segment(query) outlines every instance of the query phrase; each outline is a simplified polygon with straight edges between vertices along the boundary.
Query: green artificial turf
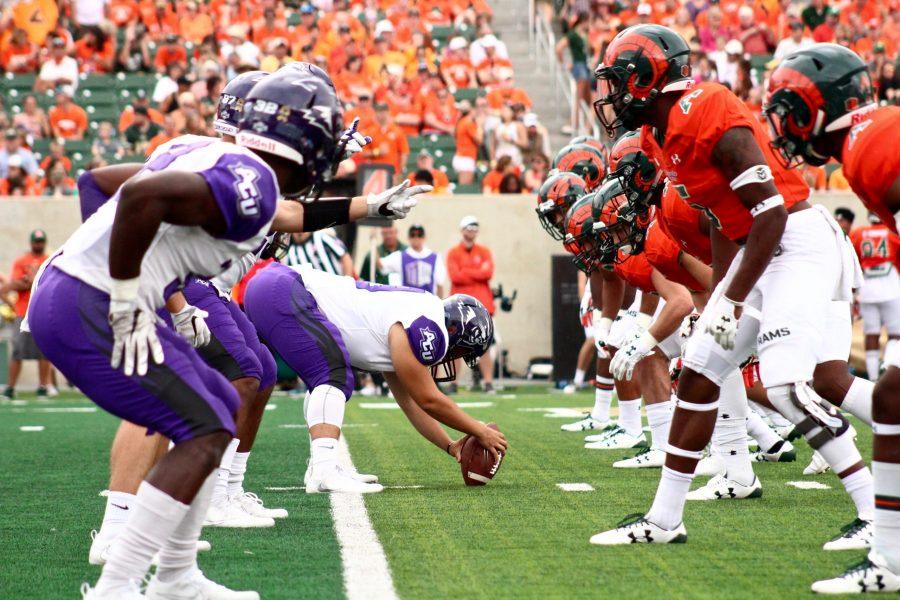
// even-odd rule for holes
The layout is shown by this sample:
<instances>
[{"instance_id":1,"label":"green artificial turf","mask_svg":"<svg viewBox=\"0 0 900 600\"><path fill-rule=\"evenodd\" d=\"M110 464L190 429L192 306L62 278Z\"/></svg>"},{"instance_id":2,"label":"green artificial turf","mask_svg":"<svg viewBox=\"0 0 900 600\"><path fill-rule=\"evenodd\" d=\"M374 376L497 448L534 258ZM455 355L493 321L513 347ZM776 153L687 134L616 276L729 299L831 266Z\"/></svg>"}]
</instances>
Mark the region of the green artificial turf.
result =
<instances>
[{"instance_id":1,"label":"green artificial turf","mask_svg":"<svg viewBox=\"0 0 900 600\"><path fill-rule=\"evenodd\" d=\"M457 463L416 434L399 410L363 408L363 403L383 403L388 399L355 398L348 404L346 437L358 470L378 474L386 486L405 486L365 497L369 515L384 548L401 598L701 598L790 598L805 595L813 579L836 575L862 552L825 553L820 546L856 515L834 474L805 478L801 473L812 451L799 441L797 463L758 465L764 491L761 500L687 504L687 545L601 548L588 545L590 535L613 526L626 514L645 511L651 502L659 471L611 469L610 464L628 452L583 450L581 434L562 433L558 426L568 421L520 408L587 407L593 402L589 393L568 396L539 389L513 390L492 397L462 392L459 402L492 402L492 406L465 409L478 419L497 422L510 441L510 451L494 481L486 487L465 488ZM105 501L96 494L106 486L109 445L118 422L102 412L49 412L45 409L93 406L85 398L71 394L53 401L0 406L0 474L0 598L75 598L81 581L95 582L100 570L87 564L90 529L99 527ZM287 507L291 516L267 530L204 529L203 537L213 543L213 552L201 554L201 566L210 577L234 588L257 589L264 598L342 598L342 573L327 495L307 495L299 490L272 491L265 488L301 486L309 449L296 398L274 397L275 410L268 411L249 466L246 487L263 497L267 505ZM800 490L784 486L788 480L816 480L831 486L830 490ZM556 483L590 483L594 492L562 492ZM863 456L870 455L871 434L865 427L857 426ZM44 425L42 432L20 432L22 425Z\"/></svg>"}]
</instances>

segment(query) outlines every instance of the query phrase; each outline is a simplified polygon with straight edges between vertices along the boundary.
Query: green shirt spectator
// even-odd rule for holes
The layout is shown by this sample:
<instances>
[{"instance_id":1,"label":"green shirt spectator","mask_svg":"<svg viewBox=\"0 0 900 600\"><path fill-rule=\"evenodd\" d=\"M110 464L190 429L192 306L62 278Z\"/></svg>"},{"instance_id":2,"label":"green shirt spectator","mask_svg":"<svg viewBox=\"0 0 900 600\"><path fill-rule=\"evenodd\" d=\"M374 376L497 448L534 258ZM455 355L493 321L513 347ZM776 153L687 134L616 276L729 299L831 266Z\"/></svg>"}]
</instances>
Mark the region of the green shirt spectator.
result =
<instances>
[{"instance_id":1,"label":"green shirt spectator","mask_svg":"<svg viewBox=\"0 0 900 600\"><path fill-rule=\"evenodd\" d=\"M408 247L399 241L396 227L393 225L381 228L382 243L377 246L378 257L383 258L393 252L406 249ZM371 253L367 252L366 256L359 274L361 280L371 281ZM388 275L380 271L376 265L374 283L389 285Z\"/></svg>"}]
</instances>

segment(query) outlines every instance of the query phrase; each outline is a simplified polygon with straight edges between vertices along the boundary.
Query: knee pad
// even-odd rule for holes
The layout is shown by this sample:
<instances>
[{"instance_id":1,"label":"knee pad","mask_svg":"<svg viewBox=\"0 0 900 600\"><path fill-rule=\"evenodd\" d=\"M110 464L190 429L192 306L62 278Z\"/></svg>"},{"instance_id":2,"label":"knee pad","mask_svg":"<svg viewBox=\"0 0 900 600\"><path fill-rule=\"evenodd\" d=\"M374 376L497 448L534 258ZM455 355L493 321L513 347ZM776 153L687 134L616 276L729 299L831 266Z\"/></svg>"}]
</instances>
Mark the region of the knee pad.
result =
<instances>
[{"instance_id":1,"label":"knee pad","mask_svg":"<svg viewBox=\"0 0 900 600\"><path fill-rule=\"evenodd\" d=\"M849 423L835 408L825 406L823 399L816 394L807 382L797 382L797 383L774 386L767 389L769 400L785 418L795 425L814 449L820 450L825 443L845 433L849 428Z\"/></svg>"},{"instance_id":2,"label":"knee pad","mask_svg":"<svg viewBox=\"0 0 900 600\"><path fill-rule=\"evenodd\" d=\"M309 392L304 403L304 414L308 427L320 424L327 424L342 427L347 396L339 389L330 385L319 385Z\"/></svg>"},{"instance_id":3,"label":"knee pad","mask_svg":"<svg viewBox=\"0 0 900 600\"><path fill-rule=\"evenodd\" d=\"M847 428L839 435L833 438L829 438L817 449L836 474L839 474L863 459L862 458L853 438L853 432Z\"/></svg>"}]
</instances>

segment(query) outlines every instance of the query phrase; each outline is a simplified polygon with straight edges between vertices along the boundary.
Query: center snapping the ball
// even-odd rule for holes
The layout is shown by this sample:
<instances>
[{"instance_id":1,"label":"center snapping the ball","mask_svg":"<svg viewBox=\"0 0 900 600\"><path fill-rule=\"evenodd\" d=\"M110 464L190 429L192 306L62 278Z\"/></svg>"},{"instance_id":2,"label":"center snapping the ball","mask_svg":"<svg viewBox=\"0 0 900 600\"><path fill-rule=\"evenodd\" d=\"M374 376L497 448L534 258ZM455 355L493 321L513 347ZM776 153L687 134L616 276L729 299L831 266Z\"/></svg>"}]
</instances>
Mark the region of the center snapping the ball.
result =
<instances>
[{"instance_id":1,"label":"center snapping the ball","mask_svg":"<svg viewBox=\"0 0 900 600\"><path fill-rule=\"evenodd\" d=\"M490 452L483 447L475 437L468 435L462 447L460 464L463 478L466 485L471 486L482 486L488 483L496 474L500 467L503 458L503 454L495 461ZM497 425L490 422L487 426L499 432Z\"/></svg>"}]
</instances>

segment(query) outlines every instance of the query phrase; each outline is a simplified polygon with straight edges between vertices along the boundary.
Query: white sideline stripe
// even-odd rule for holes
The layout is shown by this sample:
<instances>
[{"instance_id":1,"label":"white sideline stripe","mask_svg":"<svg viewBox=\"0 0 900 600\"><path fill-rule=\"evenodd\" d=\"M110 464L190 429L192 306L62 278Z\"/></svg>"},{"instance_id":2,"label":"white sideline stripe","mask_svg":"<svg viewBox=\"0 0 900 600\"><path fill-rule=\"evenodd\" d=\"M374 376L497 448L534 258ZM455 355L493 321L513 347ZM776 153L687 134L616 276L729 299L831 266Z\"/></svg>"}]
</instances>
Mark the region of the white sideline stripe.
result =
<instances>
[{"instance_id":1,"label":"white sideline stripe","mask_svg":"<svg viewBox=\"0 0 900 600\"><path fill-rule=\"evenodd\" d=\"M25 432L37 432L44 431L46 427L39 425L34 426L23 426L19 427L20 431Z\"/></svg>"},{"instance_id":2,"label":"white sideline stripe","mask_svg":"<svg viewBox=\"0 0 900 600\"><path fill-rule=\"evenodd\" d=\"M587 483L557 483L556 486L563 491L570 492L589 492L594 491L594 487Z\"/></svg>"},{"instance_id":3,"label":"white sideline stripe","mask_svg":"<svg viewBox=\"0 0 900 600\"><path fill-rule=\"evenodd\" d=\"M347 600L393 600L398 598L384 551L370 520L364 502L362 494L333 493L329 495L334 526L342 560L344 588ZM341 436L338 446L338 454L340 463L348 467L353 465L345 436Z\"/></svg>"},{"instance_id":4,"label":"white sideline stripe","mask_svg":"<svg viewBox=\"0 0 900 600\"><path fill-rule=\"evenodd\" d=\"M270 491L298 491L305 490L305 486L285 486L283 487L265 487L265 490ZM424 489L423 485L387 485L382 487L386 489Z\"/></svg>"},{"instance_id":5,"label":"white sideline stripe","mask_svg":"<svg viewBox=\"0 0 900 600\"><path fill-rule=\"evenodd\" d=\"M31 409L33 412L50 413L95 413L98 409L94 406L87 406L83 407L38 407Z\"/></svg>"},{"instance_id":6,"label":"white sideline stripe","mask_svg":"<svg viewBox=\"0 0 900 600\"><path fill-rule=\"evenodd\" d=\"M376 423L346 423L342 425L342 429L350 428L365 427L376 427L379 425ZM289 423L285 424L281 424L277 426L278 428L291 429L306 429L309 427L304 423Z\"/></svg>"},{"instance_id":7,"label":"white sideline stripe","mask_svg":"<svg viewBox=\"0 0 900 600\"><path fill-rule=\"evenodd\" d=\"M820 490L831 489L831 486L815 481L788 481L786 485L800 489L813 490Z\"/></svg>"},{"instance_id":8,"label":"white sideline stripe","mask_svg":"<svg viewBox=\"0 0 900 600\"><path fill-rule=\"evenodd\" d=\"M357 406L364 409L400 409L400 406L395 402L385 402L383 403L361 403ZM455 403L462 408L485 408L494 406L494 402L463 402Z\"/></svg>"}]
</instances>

